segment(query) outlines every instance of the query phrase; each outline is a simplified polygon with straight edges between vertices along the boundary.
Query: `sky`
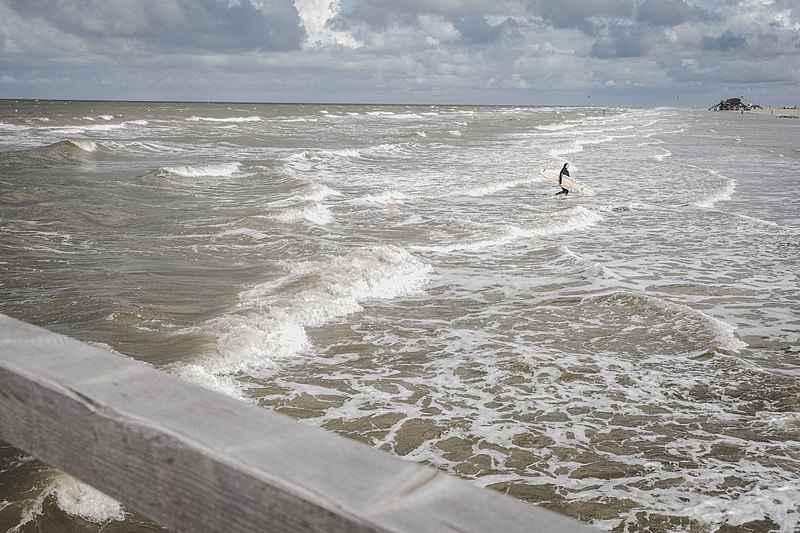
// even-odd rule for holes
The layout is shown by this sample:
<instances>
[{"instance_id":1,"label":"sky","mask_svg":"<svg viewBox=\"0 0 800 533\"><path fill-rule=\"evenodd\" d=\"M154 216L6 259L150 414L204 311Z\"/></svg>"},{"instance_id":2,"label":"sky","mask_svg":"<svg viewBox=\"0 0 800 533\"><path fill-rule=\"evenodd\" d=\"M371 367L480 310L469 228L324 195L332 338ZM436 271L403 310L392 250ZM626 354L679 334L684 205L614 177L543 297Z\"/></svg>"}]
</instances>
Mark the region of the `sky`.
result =
<instances>
[{"instance_id":1,"label":"sky","mask_svg":"<svg viewBox=\"0 0 800 533\"><path fill-rule=\"evenodd\" d=\"M737 97L764 106L800 106L800 0L0 0L0 98L250 102L650 106L710 107L725 98Z\"/></svg>"}]
</instances>

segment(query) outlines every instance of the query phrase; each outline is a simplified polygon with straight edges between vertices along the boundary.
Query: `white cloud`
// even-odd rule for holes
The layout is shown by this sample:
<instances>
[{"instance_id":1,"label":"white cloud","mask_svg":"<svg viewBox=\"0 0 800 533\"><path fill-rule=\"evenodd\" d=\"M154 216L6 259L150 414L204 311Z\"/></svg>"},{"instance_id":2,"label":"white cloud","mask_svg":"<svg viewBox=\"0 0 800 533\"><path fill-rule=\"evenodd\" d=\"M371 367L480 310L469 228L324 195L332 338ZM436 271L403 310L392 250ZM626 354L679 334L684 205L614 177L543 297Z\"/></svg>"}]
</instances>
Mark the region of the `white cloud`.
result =
<instances>
[{"instance_id":1,"label":"white cloud","mask_svg":"<svg viewBox=\"0 0 800 533\"><path fill-rule=\"evenodd\" d=\"M341 46L355 49L363 44L346 31L336 30L331 27L332 22L341 12L340 0L294 0L294 4L297 9L307 34L306 47L309 48L331 46Z\"/></svg>"}]
</instances>

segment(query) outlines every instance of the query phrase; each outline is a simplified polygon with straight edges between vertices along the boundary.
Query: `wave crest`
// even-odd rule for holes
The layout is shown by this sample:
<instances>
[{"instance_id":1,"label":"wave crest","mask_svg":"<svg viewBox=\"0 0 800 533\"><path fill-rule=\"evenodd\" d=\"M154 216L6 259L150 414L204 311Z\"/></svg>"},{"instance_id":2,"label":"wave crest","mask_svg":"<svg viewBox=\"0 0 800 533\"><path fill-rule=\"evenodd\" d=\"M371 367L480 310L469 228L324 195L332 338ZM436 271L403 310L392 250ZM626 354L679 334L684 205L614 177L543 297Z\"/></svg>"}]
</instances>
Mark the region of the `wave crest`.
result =
<instances>
[{"instance_id":1,"label":"wave crest","mask_svg":"<svg viewBox=\"0 0 800 533\"><path fill-rule=\"evenodd\" d=\"M287 274L275 281L258 285L239 294L239 302L233 310L206 323L201 329L217 339L217 351L194 363L198 368L178 373L189 378L201 376L200 384L213 387L220 386L229 394L237 390L228 381L221 382L212 376L232 375L241 372L255 372L267 370L281 359L297 354L311 346L305 328L322 326L334 319L360 311L363 302L372 299L388 300L417 293L427 283L432 267L400 248L389 244L351 251L343 255L290 265Z\"/></svg>"}]
</instances>

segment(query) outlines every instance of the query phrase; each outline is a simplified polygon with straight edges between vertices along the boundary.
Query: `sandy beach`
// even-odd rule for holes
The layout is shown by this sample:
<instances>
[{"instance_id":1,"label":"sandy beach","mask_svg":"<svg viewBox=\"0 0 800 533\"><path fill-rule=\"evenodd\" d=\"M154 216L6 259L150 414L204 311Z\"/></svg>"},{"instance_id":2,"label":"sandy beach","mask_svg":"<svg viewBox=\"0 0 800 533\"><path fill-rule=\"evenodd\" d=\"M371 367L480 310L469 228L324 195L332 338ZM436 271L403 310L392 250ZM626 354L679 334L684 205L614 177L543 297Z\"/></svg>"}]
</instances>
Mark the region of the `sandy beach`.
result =
<instances>
[{"instance_id":1,"label":"sandy beach","mask_svg":"<svg viewBox=\"0 0 800 533\"><path fill-rule=\"evenodd\" d=\"M778 118L800 118L800 108L764 108L762 109L756 109L746 112L753 113L764 114L768 114L774 116Z\"/></svg>"}]
</instances>

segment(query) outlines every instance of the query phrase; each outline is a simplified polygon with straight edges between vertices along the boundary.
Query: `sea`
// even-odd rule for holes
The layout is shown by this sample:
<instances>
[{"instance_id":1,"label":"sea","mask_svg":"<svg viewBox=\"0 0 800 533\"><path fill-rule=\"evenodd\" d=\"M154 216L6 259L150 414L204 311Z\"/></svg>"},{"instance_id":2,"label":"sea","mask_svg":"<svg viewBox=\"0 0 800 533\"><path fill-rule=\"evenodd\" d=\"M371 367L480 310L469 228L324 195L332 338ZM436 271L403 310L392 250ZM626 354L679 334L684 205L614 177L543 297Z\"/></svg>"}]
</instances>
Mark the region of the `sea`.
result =
<instances>
[{"instance_id":1,"label":"sea","mask_svg":"<svg viewBox=\"0 0 800 533\"><path fill-rule=\"evenodd\" d=\"M536 505L613 532L800 532L800 121L770 115L682 108L358 105L36 101L0 100L0 312L153 366L209 388ZM8 445L0 442L0 530L12 532L145 532L161 528L100 492ZM568 161L572 177L594 189L597 196L561 195L539 170L558 170Z\"/></svg>"}]
</instances>

